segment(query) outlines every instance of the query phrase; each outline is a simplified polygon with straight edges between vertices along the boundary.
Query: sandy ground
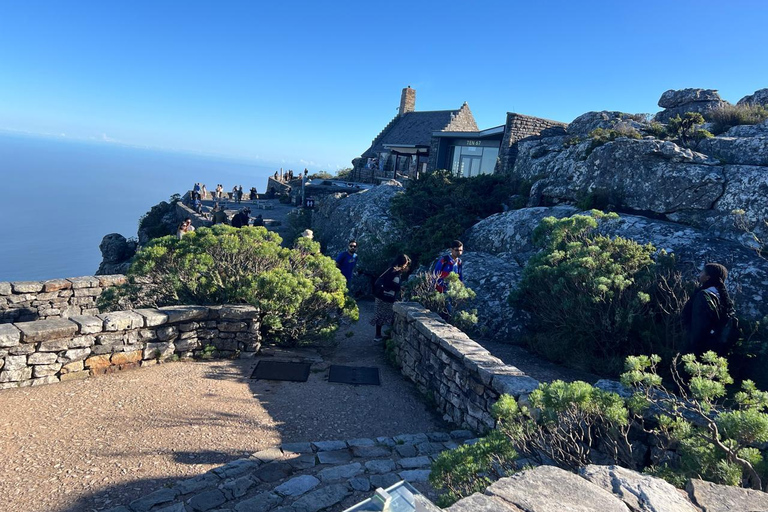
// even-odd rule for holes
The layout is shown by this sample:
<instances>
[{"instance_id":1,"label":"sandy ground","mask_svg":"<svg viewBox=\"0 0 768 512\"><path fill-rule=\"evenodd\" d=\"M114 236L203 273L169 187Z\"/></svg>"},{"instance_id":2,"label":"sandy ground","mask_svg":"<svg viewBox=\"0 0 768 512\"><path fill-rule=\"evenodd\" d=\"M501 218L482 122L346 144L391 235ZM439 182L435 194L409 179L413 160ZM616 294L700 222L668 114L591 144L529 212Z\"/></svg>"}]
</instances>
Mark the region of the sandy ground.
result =
<instances>
[{"instance_id":1,"label":"sandy ground","mask_svg":"<svg viewBox=\"0 0 768 512\"><path fill-rule=\"evenodd\" d=\"M380 367L382 386L352 386L327 382L327 371L312 372L307 383L260 381L249 379L257 360L169 363L100 377L31 388L11 389L0 392L0 510L18 512L78 512L101 510L123 504L181 478L195 476L227 462L271 446L287 442L361 438L444 430L448 427L428 409L413 387L384 362L382 347L372 342L371 303L361 302L361 321L340 329L335 346L321 350L327 363Z\"/></svg>"}]
</instances>

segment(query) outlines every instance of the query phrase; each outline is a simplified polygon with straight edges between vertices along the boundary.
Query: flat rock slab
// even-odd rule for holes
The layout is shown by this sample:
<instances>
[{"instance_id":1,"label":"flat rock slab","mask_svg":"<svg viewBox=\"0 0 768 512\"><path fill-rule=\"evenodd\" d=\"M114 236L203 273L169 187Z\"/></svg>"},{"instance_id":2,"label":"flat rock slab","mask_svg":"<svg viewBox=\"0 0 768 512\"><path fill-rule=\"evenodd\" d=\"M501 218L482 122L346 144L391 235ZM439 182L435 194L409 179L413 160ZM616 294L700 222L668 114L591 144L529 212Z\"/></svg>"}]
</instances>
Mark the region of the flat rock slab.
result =
<instances>
[{"instance_id":1,"label":"flat rock slab","mask_svg":"<svg viewBox=\"0 0 768 512\"><path fill-rule=\"evenodd\" d=\"M21 331L13 325L9 324L0 324L0 347L10 347L14 346L19 345L21 338Z\"/></svg>"},{"instance_id":2,"label":"flat rock slab","mask_svg":"<svg viewBox=\"0 0 768 512\"><path fill-rule=\"evenodd\" d=\"M132 311L119 311L98 315L104 322L104 331L121 331L131 329L137 329L144 326L144 318L140 315Z\"/></svg>"},{"instance_id":3,"label":"flat rock slab","mask_svg":"<svg viewBox=\"0 0 768 512\"><path fill-rule=\"evenodd\" d=\"M85 315L76 315L69 317L69 320L77 324L78 325L80 334L90 334L103 332L104 322L102 319L95 316Z\"/></svg>"},{"instance_id":4,"label":"flat rock slab","mask_svg":"<svg viewBox=\"0 0 768 512\"><path fill-rule=\"evenodd\" d=\"M319 452L328 451L335 451L345 449L347 448L347 443L344 441L320 441L312 443L317 449Z\"/></svg>"},{"instance_id":5,"label":"flat rock slab","mask_svg":"<svg viewBox=\"0 0 768 512\"><path fill-rule=\"evenodd\" d=\"M241 502L235 506L235 512L266 512L274 508L283 501L283 498L273 493L263 493Z\"/></svg>"},{"instance_id":6,"label":"flat rock slab","mask_svg":"<svg viewBox=\"0 0 768 512\"><path fill-rule=\"evenodd\" d=\"M747 512L768 511L768 494L760 491L716 484L701 480L695 479L688 482L686 489L694 502L706 512Z\"/></svg>"},{"instance_id":7,"label":"flat rock slab","mask_svg":"<svg viewBox=\"0 0 768 512\"><path fill-rule=\"evenodd\" d=\"M341 464L346 463L351 461L352 457L349 450L339 450L335 451L319 452L317 453L318 461L322 464Z\"/></svg>"},{"instance_id":8,"label":"flat rock slab","mask_svg":"<svg viewBox=\"0 0 768 512\"><path fill-rule=\"evenodd\" d=\"M696 508L689 501L679 494L675 487L662 479L644 475L628 469L617 466L605 466L589 465L579 471L582 477L594 484L617 496L633 510L644 512L666 511L671 512L697 512Z\"/></svg>"},{"instance_id":9,"label":"flat rock slab","mask_svg":"<svg viewBox=\"0 0 768 512\"><path fill-rule=\"evenodd\" d=\"M561 512L566 510L570 512L629 512L629 508L621 500L605 490L568 471L552 466L541 466L531 470L522 472L510 477L501 479L489 487L485 493L530 512Z\"/></svg>"},{"instance_id":10,"label":"flat rock slab","mask_svg":"<svg viewBox=\"0 0 768 512\"><path fill-rule=\"evenodd\" d=\"M168 323L177 323L205 319L208 317L208 308L200 306L170 306L166 307L160 308L157 310L166 314Z\"/></svg>"},{"instance_id":11,"label":"flat rock slab","mask_svg":"<svg viewBox=\"0 0 768 512\"><path fill-rule=\"evenodd\" d=\"M28 322L22 322L14 324L22 333L22 342L26 343L30 343L70 337L78 332L79 328L77 324L66 319L55 318L55 319L40 320Z\"/></svg>"},{"instance_id":12,"label":"flat rock slab","mask_svg":"<svg viewBox=\"0 0 768 512\"><path fill-rule=\"evenodd\" d=\"M326 482L340 480L347 480L355 476L362 471L362 465L359 463L353 463L324 469L318 472L318 476L322 481Z\"/></svg>"},{"instance_id":13,"label":"flat rock slab","mask_svg":"<svg viewBox=\"0 0 768 512\"><path fill-rule=\"evenodd\" d=\"M482 494L476 493L457 502L445 510L448 512L524 512L519 508L512 504L506 503L495 497L487 496Z\"/></svg>"},{"instance_id":14,"label":"flat rock slab","mask_svg":"<svg viewBox=\"0 0 768 512\"><path fill-rule=\"evenodd\" d=\"M335 505L343 500L343 499L351 493L345 484L334 484L309 493L299 499L293 503L293 507L296 512L315 512Z\"/></svg>"},{"instance_id":15,"label":"flat rock slab","mask_svg":"<svg viewBox=\"0 0 768 512\"><path fill-rule=\"evenodd\" d=\"M283 496L299 496L309 491L321 483L316 477L309 475L303 475L291 479L278 486L274 490L275 492Z\"/></svg>"}]
</instances>

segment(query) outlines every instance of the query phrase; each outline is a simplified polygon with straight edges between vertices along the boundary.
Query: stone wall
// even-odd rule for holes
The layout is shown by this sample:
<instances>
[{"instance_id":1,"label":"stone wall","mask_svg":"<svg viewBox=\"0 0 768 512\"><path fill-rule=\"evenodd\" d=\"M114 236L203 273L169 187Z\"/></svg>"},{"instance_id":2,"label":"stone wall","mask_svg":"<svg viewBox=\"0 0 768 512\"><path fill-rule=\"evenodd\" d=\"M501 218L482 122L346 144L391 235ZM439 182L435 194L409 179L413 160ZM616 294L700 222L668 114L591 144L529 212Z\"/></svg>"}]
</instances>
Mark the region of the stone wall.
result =
<instances>
[{"instance_id":1,"label":"stone wall","mask_svg":"<svg viewBox=\"0 0 768 512\"><path fill-rule=\"evenodd\" d=\"M525 139L538 136L543 131L548 128L559 127L565 128L568 124L560 122L508 112L505 127L504 134L500 148L498 167L495 172L508 173L514 165L515 159L517 155L517 143Z\"/></svg>"},{"instance_id":2,"label":"stone wall","mask_svg":"<svg viewBox=\"0 0 768 512\"><path fill-rule=\"evenodd\" d=\"M37 281L0 282L0 324L14 322L25 322L53 318L66 318L77 315L88 315L97 314L96 301L105 288L124 283L126 278L122 275L101 275Z\"/></svg>"},{"instance_id":3,"label":"stone wall","mask_svg":"<svg viewBox=\"0 0 768 512\"><path fill-rule=\"evenodd\" d=\"M507 364L495 357L460 330L446 323L437 315L427 310L417 303L396 303L394 307L395 315L393 334L395 356L404 376L415 383L420 392L434 402L446 421L482 433L495 427L495 422L491 414L491 408L501 394L508 394L518 398L535 390L539 383L516 368Z\"/></svg>"},{"instance_id":4,"label":"stone wall","mask_svg":"<svg viewBox=\"0 0 768 512\"><path fill-rule=\"evenodd\" d=\"M173 358L230 357L255 355L260 347L258 312L253 306L182 306L114 312L96 315L82 315L0 325L0 389L53 383L142 366Z\"/></svg>"}]
</instances>

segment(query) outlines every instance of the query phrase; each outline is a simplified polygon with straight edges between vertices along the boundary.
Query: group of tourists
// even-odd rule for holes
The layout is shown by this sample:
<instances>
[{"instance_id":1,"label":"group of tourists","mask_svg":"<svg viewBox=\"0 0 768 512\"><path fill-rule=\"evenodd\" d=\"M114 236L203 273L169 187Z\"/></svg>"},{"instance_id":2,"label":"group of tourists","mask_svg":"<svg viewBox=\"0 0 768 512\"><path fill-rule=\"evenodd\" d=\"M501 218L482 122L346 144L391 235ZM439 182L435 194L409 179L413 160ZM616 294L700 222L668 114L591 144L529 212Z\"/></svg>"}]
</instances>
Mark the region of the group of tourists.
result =
<instances>
[{"instance_id":1,"label":"group of tourists","mask_svg":"<svg viewBox=\"0 0 768 512\"><path fill-rule=\"evenodd\" d=\"M382 340L382 328L387 325L392 325L394 320L393 304L401 299L402 278L411 268L411 258L405 254L398 254L385 272L378 277L373 286L373 292L375 299L375 313L371 323L375 328L374 341L378 342ZM439 258L431 268L434 278L434 285L436 290L441 293L445 293L447 286L444 280L452 273L457 274L459 280L463 282L463 276L461 255L463 251L463 242L454 239L447 254ZM339 253L335 260L337 267L346 279L348 287L353 277L358 260L357 250L358 246L357 241L353 239L349 243L347 249ZM450 300L447 304L450 312Z\"/></svg>"},{"instance_id":2,"label":"group of tourists","mask_svg":"<svg viewBox=\"0 0 768 512\"><path fill-rule=\"evenodd\" d=\"M279 172L277 171L274 173L273 178L274 180L284 182L288 182L294 179L294 174L293 170L288 170L283 172L282 167Z\"/></svg>"},{"instance_id":3,"label":"group of tourists","mask_svg":"<svg viewBox=\"0 0 768 512\"><path fill-rule=\"evenodd\" d=\"M208 192L205 185L198 182L193 185L190 200L194 206L195 201L202 201L207 199ZM242 185L237 185L233 187L231 194L231 199L237 203L241 203L244 195L244 191ZM222 184L217 184L215 190L211 192L211 199L216 202L219 202L225 199L224 189ZM258 193L256 187L251 187L249 191L249 199L253 201L258 199Z\"/></svg>"}]
</instances>

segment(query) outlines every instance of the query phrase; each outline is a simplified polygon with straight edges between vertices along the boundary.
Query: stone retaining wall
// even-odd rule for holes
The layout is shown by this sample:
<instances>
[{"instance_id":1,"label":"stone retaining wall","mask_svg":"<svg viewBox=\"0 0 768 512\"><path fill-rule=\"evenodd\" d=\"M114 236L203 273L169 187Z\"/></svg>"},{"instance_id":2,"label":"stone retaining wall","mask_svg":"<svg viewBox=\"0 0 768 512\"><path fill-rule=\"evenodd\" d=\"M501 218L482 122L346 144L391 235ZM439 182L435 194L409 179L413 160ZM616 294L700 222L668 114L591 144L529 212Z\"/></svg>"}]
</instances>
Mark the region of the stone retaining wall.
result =
<instances>
[{"instance_id":1,"label":"stone retaining wall","mask_svg":"<svg viewBox=\"0 0 768 512\"><path fill-rule=\"evenodd\" d=\"M565 128L568 124L561 122L514 113L508 112L505 127L504 135L500 147L499 162L496 171L506 174L510 173L514 165L518 152L517 142L538 136L543 131L550 128L558 127Z\"/></svg>"},{"instance_id":2,"label":"stone retaining wall","mask_svg":"<svg viewBox=\"0 0 768 512\"><path fill-rule=\"evenodd\" d=\"M495 357L460 330L446 323L438 316L416 303L396 303L394 307L395 317L393 328L394 352L403 375L415 383L418 389L436 403L437 408L444 414L444 419L457 425L482 433L494 428L495 422L491 414L491 408L501 394L508 394L518 398L535 390L539 383L516 368L507 364Z\"/></svg>"},{"instance_id":3,"label":"stone retaining wall","mask_svg":"<svg viewBox=\"0 0 768 512\"><path fill-rule=\"evenodd\" d=\"M223 357L247 357L256 353L260 347L258 312L253 306L174 306L164 308L123 311L94 315L82 315L0 325L0 389L53 383L147 365L174 358Z\"/></svg>"},{"instance_id":4,"label":"stone retaining wall","mask_svg":"<svg viewBox=\"0 0 768 512\"><path fill-rule=\"evenodd\" d=\"M77 315L88 315L97 314L96 301L105 288L124 283L125 275L101 275L37 281L0 282L0 323L23 322L53 318L66 318Z\"/></svg>"}]
</instances>

